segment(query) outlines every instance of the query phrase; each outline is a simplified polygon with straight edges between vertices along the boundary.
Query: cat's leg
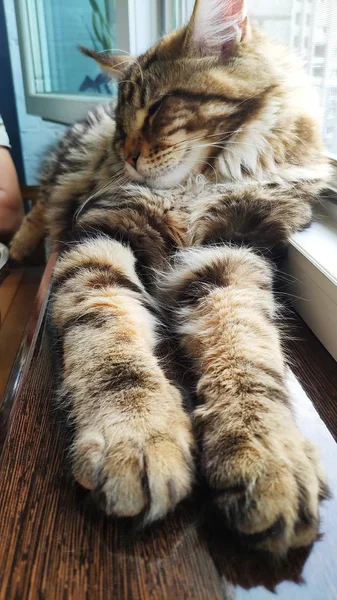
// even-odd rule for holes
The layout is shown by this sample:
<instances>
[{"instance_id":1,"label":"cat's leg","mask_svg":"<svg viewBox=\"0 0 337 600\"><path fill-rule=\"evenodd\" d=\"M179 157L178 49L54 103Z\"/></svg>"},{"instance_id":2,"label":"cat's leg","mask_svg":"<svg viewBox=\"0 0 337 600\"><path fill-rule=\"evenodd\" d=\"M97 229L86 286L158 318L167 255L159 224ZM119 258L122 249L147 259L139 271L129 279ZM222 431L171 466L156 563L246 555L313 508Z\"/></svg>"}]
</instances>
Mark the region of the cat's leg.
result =
<instances>
[{"instance_id":1,"label":"cat's leg","mask_svg":"<svg viewBox=\"0 0 337 600\"><path fill-rule=\"evenodd\" d=\"M62 338L63 352L63 390L69 415L75 429L75 436L71 452L73 473L78 482L86 488L98 491L101 503L108 514L119 516L132 516L144 514L145 522L150 522L163 516L190 492L193 478L193 467L191 455L192 439L190 421L183 409L181 394L167 379L154 353L156 341L156 320L151 311L152 302L135 271L135 258L129 247L106 237L100 236L73 245L61 257L55 271L55 290L53 302L53 317Z\"/></svg>"},{"instance_id":2,"label":"cat's leg","mask_svg":"<svg viewBox=\"0 0 337 600\"><path fill-rule=\"evenodd\" d=\"M197 386L198 402L194 415L197 432L200 441L202 470L214 494L215 501L229 527L235 529L249 542L276 553L284 553L290 547L310 544L317 534L319 501L327 492L324 476L315 449L302 435L295 424L285 380L286 368L278 330L275 320L277 310L272 292L272 273L268 262L249 249L224 246L185 250L178 255L175 267L162 284L169 289L173 300L183 344L195 362L199 378Z\"/></svg>"}]
</instances>

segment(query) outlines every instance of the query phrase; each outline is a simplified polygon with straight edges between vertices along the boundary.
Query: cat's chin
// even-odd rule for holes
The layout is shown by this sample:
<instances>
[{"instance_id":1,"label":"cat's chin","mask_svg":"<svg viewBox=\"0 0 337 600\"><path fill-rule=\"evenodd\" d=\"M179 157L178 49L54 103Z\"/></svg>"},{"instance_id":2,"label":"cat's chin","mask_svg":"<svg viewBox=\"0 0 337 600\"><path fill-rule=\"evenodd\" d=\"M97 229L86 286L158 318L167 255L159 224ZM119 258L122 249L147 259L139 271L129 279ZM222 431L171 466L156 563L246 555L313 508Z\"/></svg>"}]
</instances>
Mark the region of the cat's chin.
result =
<instances>
[{"instance_id":1,"label":"cat's chin","mask_svg":"<svg viewBox=\"0 0 337 600\"><path fill-rule=\"evenodd\" d=\"M168 189L180 184L186 179L186 176L182 178L180 177L176 177L174 172L161 175L156 177L150 176L144 176L140 174L133 169L131 170L126 164L126 171L129 176L133 182L138 183L142 183L153 189Z\"/></svg>"},{"instance_id":2,"label":"cat's chin","mask_svg":"<svg viewBox=\"0 0 337 600\"><path fill-rule=\"evenodd\" d=\"M190 173L190 171L184 172L182 176L177 176L180 174L175 171L153 178L146 178L145 182L150 188L155 189L169 189L175 187L184 183L188 177Z\"/></svg>"},{"instance_id":3,"label":"cat's chin","mask_svg":"<svg viewBox=\"0 0 337 600\"><path fill-rule=\"evenodd\" d=\"M179 165L163 174L157 175L150 175L144 176L127 163L125 163L125 169L130 178L135 182L144 184L151 188L164 189L168 189L180 184L185 180L189 174L190 169L182 161Z\"/></svg>"},{"instance_id":4,"label":"cat's chin","mask_svg":"<svg viewBox=\"0 0 337 600\"><path fill-rule=\"evenodd\" d=\"M169 189L182 184L192 175L196 175L202 171L201 167L204 163L202 153L199 149L192 148L184 157L179 164L170 169L166 173L147 175L143 175L137 171L130 165L126 162L125 165L126 171L133 181L143 183L149 187L155 189Z\"/></svg>"},{"instance_id":5,"label":"cat's chin","mask_svg":"<svg viewBox=\"0 0 337 600\"><path fill-rule=\"evenodd\" d=\"M126 162L124 164L126 172L131 179L136 182L143 183L146 181L146 178L142 175L135 169L130 165Z\"/></svg>"}]
</instances>

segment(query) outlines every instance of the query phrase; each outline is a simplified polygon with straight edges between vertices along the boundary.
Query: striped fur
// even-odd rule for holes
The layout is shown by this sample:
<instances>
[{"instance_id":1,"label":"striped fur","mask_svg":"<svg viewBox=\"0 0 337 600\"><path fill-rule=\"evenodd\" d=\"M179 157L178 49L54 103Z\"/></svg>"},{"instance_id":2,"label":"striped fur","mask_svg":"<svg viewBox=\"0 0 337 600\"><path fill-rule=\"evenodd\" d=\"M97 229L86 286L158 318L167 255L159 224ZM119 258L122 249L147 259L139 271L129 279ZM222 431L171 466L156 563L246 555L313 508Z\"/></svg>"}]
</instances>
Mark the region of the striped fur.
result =
<instances>
[{"instance_id":1,"label":"striped fur","mask_svg":"<svg viewBox=\"0 0 337 600\"><path fill-rule=\"evenodd\" d=\"M135 271L135 258L130 249L116 241L98 237L76 245L63 256L56 268L54 280L55 286L53 316L63 340L63 363L64 391L71 399L68 413L77 430L72 449L73 472L77 480L88 489L100 488L100 500L105 511L120 516L135 516L142 512L148 522L162 517L190 492L193 479L191 451L192 445L191 423L183 410L180 392L166 378L154 353L156 341L156 322L149 308L153 302L145 290Z\"/></svg>"},{"instance_id":2,"label":"striped fur","mask_svg":"<svg viewBox=\"0 0 337 600\"><path fill-rule=\"evenodd\" d=\"M106 513L121 516L142 515L147 523L163 516L191 491L194 479L192 424L200 447L200 467L212 493L220 518L248 542L280 555L290 547L311 544L318 528L318 503L328 492L316 452L295 427L286 380L286 365L277 324L277 308L272 292L273 273L268 260L274 249L287 244L292 233L310 224L312 206L328 175L313 102L307 103L308 86L295 60L248 25L242 0L198 0L189 26L164 38L137 60L118 65L118 58L89 51L109 70L123 69L117 105L105 104L71 128L47 162L42 174L40 201L12 243L11 256L21 258L43 232L38 226L46 209L47 230L61 255L55 272L53 318L59 330L63 349L63 392L76 433L71 456L74 476L83 486L95 492ZM167 311L166 335L173 334L192 362L196 381L197 404L190 419L184 411L180 390L166 376L167 357L158 359L157 343L162 339L163 312Z\"/></svg>"},{"instance_id":3,"label":"striped fur","mask_svg":"<svg viewBox=\"0 0 337 600\"><path fill-rule=\"evenodd\" d=\"M247 542L276 553L284 553L291 547L309 545L317 534L319 496L325 492L324 477L315 450L296 428L291 411L291 403L286 384L286 368L278 330L275 321L277 310L272 292L272 272L266 261L248 249L225 246L221 248L202 248L186 250L177 255L174 267L161 281L162 289L169 294L176 317L176 325L185 349L193 358L199 377L197 385L198 402L194 414L194 423L201 450L201 468L214 494L215 503L229 527L236 530Z\"/></svg>"}]
</instances>

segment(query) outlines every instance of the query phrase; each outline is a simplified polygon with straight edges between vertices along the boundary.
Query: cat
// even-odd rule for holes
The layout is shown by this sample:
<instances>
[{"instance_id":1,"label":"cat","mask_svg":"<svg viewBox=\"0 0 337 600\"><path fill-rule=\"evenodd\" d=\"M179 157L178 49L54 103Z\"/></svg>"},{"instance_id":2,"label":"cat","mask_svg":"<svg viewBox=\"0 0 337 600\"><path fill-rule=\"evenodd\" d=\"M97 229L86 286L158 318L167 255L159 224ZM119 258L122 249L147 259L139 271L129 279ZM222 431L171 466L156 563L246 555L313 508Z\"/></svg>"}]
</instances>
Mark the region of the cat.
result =
<instances>
[{"instance_id":1,"label":"cat","mask_svg":"<svg viewBox=\"0 0 337 600\"><path fill-rule=\"evenodd\" d=\"M287 244L292 234L310 224L312 207L329 174L320 136L316 106L305 77L295 59L250 25L243 0L197 0L189 25L165 36L137 60L83 49L120 78L117 105L105 103L67 131L42 172L40 199L12 243L11 254L20 259L43 234L43 221L60 256L54 273L53 318L63 342L63 380L61 392L75 430L71 454L73 477L85 488L96 491L105 513L123 517L142 516L145 525L162 518L190 493L196 480L195 445L199 448L198 468L208 484L220 519L249 543L280 556L293 547L310 545L317 535L320 501L329 495L317 450L302 436L295 423L286 380L287 368L278 325L278 305L273 295L273 250ZM191 415L185 411L180 390L165 374L164 361L156 352L163 309L170 313L171 330L192 362L197 377L196 402Z\"/></svg>"}]
</instances>

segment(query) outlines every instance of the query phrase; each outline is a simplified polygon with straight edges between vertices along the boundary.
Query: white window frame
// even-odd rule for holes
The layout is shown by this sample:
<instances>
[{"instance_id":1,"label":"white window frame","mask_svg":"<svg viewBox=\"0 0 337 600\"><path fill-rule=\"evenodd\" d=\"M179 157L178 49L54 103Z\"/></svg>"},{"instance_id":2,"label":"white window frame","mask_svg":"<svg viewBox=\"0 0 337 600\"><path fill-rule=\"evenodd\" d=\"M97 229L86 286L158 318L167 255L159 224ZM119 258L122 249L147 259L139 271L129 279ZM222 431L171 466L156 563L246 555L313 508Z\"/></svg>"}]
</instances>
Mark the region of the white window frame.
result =
<instances>
[{"instance_id":1,"label":"white window frame","mask_svg":"<svg viewBox=\"0 0 337 600\"><path fill-rule=\"evenodd\" d=\"M164 21L164 32L167 33L186 24L192 11L195 1L196 0L161 0L161 3Z\"/></svg>"},{"instance_id":2,"label":"white window frame","mask_svg":"<svg viewBox=\"0 0 337 600\"><path fill-rule=\"evenodd\" d=\"M331 201L325 200L316 209L317 215L312 225L305 231L296 233L291 239L285 269L290 276L287 287L287 293L291 294L294 308L337 362L337 199L336 193L333 192Z\"/></svg>"},{"instance_id":3,"label":"white window frame","mask_svg":"<svg viewBox=\"0 0 337 600\"><path fill-rule=\"evenodd\" d=\"M69 124L85 116L92 107L105 101L109 101L108 97L99 96L62 94L49 92L43 93L38 89L39 83L34 70L44 74L48 72L48 63L45 59L47 54L34 45L34 40L40 39L38 27L43 27L43 23L37 19L35 9L29 10L30 0L15 0L16 11L18 24L20 48L22 63L27 113L52 121ZM116 4L116 20L118 24L116 28L117 41L117 47L136 55L141 53L145 50L158 38L159 26L159 4L157 0L125 0ZM51 88L47 78L44 82L44 88ZM29 35L36 30L36 37ZM35 58L35 66L33 62L33 51Z\"/></svg>"},{"instance_id":4,"label":"white window frame","mask_svg":"<svg viewBox=\"0 0 337 600\"><path fill-rule=\"evenodd\" d=\"M330 154L328 155L330 160L332 173L331 178L331 183L329 187L333 190L333 191L337 196L337 157Z\"/></svg>"}]
</instances>

